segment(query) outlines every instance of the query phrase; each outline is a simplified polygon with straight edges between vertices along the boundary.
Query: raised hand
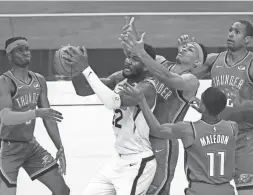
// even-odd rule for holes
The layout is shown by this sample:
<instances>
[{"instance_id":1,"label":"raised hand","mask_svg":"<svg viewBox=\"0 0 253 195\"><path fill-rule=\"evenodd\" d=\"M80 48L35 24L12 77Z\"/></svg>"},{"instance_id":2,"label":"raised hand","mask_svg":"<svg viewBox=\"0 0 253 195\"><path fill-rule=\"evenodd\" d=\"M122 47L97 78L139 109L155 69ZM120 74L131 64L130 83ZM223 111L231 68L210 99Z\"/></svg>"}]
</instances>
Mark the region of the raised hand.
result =
<instances>
[{"instance_id":1,"label":"raised hand","mask_svg":"<svg viewBox=\"0 0 253 195\"><path fill-rule=\"evenodd\" d=\"M61 122L63 118L62 113L59 112L51 108L39 108L35 110L35 113L36 117L39 117L43 119L59 122Z\"/></svg>"},{"instance_id":2,"label":"raised hand","mask_svg":"<svg viewBox=\"0 0 253 195\"><path fill-rule=\"evenodd\" d=\"M63 55L63 58L67 61L65 62L72 66L72 68L76 69L78 71L82 71L89 66L88 61L88 56L87 51L84 46L80 47L69 46L68 49L64 50L64 53L67 55Z\"/></svg>"},{"instance_id":3,"label":"raised hand","mask_svg":"<svg viewBox=\"0 0 253 195\"><path fill-rule=\"evenodd\" d=\"M178 51L179 51L188 43L192 41L193 42L196 40L194 39L196 38L192 37L191 41L188 34L187 36L186 34L181 36L180 37L178 40Z\"/></svg>"},{"instance_id":4,"label":"raised hand","mask_svg":"<svg viewBox=\"0 0 253 195\"><path fill-rule=\"evenodd\" d=\"M135 39L138 39L138 35L137 31L135 27L135 19L134 17L126 16L125 19L125 23L121 30L122 30L122 34L124 34L131 33ZM129 56L130 54L130 50L129 52L125 45L122 45L123 49L124 52L126 56Z\"/></svg>"},{"instance_id":5,"label":"raised hand","mask_svg":"<svg viewBox=\"0 0 253 195\"><path fill-rule=\"evenodd\" d=\"M138 42L136 39L132 34L128 32L129 33L123 34L120 35L122 36L118 39L120 40L122 45L127 48L127 50L131 52L131 54L138 56L143 52L145 52L144 47L144 41L145 33L142 34L140 39Z\"/></svg>"},{"instance_id":6,"label":"raised hand","mask_svg":"<svg viewBox=\"0 0 253 195\"><path fill-rule=\"evenodd\" d=\"M126 16L125 19L125 23L123 27L122 28L122 33L124 34L128 32L129 32L131 33L134 29L135 31L135 26L134 22L135 18L134 17Z\"/></svg>"}]
</instances>

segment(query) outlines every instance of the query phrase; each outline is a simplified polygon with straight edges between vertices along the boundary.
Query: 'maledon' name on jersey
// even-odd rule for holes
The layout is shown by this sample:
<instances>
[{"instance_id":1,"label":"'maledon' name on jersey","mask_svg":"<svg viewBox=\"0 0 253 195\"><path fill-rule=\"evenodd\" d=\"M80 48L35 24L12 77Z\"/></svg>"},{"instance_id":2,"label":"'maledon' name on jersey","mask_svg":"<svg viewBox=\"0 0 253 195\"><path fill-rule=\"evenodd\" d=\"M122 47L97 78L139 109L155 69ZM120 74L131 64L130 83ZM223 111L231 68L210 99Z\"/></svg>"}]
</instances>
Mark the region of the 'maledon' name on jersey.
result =
<instances>
[{"instance_id":1,"label":"'maledon' name on jersey","mask_svg":"<svg viewBox=\"0 0 253 195\"><path fill-rule=\"evenodd\" d=\"M215 76L212 80L216 87L222 85L226 85L234 87L238 89L239 91L244 83L244 80L238 77L232 76L227 74L223 74L221 75Z\"/></svg>"},{"instance_id":2,"label":"'maledon' name on jersey","mask_svg":"<svg viewBox=\"0 0 253 195\"><path fill-rule=\"evenodd\" d=\"M227 144L229 140L229 136L218 134L211 134L213 135L208 135L200 138L201 145L204 146L212 144L223 144L227 145Z\"/></svg>"},{"instance_id":3,"label":"'maledon' name on jersey","mask_svg":"<svg viewBox=\"0 0 253 195\"><path fill-rule=\"evenodd\" d=\"M40 94L38 93L30 93L23 95L17 98L15 98L15 100L17 103L19 107L20 108L21 108L30 104L37 104L38 99Z\"/></svg>"}]
</instances>

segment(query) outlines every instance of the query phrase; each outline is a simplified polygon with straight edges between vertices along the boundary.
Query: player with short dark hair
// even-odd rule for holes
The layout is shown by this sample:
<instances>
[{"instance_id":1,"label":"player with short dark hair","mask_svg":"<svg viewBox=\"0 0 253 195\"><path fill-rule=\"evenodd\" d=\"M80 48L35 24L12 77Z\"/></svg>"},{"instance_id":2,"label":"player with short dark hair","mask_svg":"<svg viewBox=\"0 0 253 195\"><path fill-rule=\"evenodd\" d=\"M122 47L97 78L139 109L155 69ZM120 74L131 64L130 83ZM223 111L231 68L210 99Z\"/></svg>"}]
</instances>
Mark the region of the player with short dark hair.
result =
<instances>
[{"instance_id":1,"label":"player with short dark hair","mask_svg":"<svg viewBox=\"0 0 253 195\"><path fill-rule=\"evenodd\" d=\"M253 52L248 51L247 47L253 39L253 27L250 22L243 20L239 20L232 25L229 29L229 32L227 38L227 51L219 53L215 53L208 55L206 62L202 67L198 67L193 71L196 76L200 78L207 74L211 74L212 86L221 89L226 95L228 100L226 109L221 113L221 117L226 120L233 120L237 122L239 126L236 155L236 163L235 182L239 195L249 195L253 194L253 168L252 164L253 160L253 122L252 118L253 110L252 111L253 101Z\"/></svg>"},{"instance_id":2,"label":"player with short dark hair","mask_svg":"<svg viewBox=\"0 0 253 195\"><path fill-rule=\"evenodd\" d=\"M23 123L9 126L6 123L7 116L11 112L19 112L20 115L27 113L31 115L36 114L36 107L41 108L46 111L51 109L50 107L47 95L47 86L45 78L40 74L27 70L31 60L31 54L27 39L23 37L12 37L6 41L5 48L9 63L12 65L12 69L4 73L0 77L0 110L4 110L2 118L5 117L3 125L0 132L1 145L0 162L0 175L2 180L0 188L0 194L9 195L16 195L17 179L19 170L22 166L29 175L32 180L37 179L45 185L52 191L53 195L69 195L70 191L58 169L57 159L60 159L60 171L65 174L66 166L65 157L63 148L56 122L50 120L46 117L43 117L43 121L47 131L55 145L58 151L55 159L44 149L39 144L34 137L35 121L35 117L30 118Z\"/></svg>"},{"instance_id":3,"label":"player with short dark hair","mask_svg":"<svg viewBox=\"0 0 253 195\"><path fill-rule=\"evenodd\" d=\"M227 100L225 94L218 89L213 87L211 87L204 91L201 97L201 101L195 98L190 102L198 105L192 106L202 113L201 119L195 122L189 122L167 123L161 124L150 110L142 93L138 89L134 89L131 85L126 85L124 88L124 93L134 98L140 107L153 135L165 139L181 139L185 149L185 172L190 186L185 191L186 195L234 195L234 188L229 182L233 180L235 164L235 151L238 128L237 123L230 121L220 120L218 115L226 106Z\"/></svg>"}]
</instances>

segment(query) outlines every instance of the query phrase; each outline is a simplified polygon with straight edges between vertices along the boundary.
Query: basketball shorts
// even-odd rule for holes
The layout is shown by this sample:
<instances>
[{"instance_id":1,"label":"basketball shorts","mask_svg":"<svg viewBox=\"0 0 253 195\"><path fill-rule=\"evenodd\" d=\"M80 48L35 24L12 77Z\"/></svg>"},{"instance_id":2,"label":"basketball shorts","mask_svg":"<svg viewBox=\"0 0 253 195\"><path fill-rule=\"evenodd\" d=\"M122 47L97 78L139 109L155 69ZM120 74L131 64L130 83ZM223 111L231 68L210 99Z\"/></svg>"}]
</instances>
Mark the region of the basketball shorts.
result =
<instances>
[{"instance_id":1,"label":"basketball shorts","mask_svg":"<svg viewBox=\"0 0 253 195\"><path fill-rule=\"evenodd\" d=\"M8 187L17 187L17 179L19 170L22 166L28 174L32 180L34 180L55 168L59 166L54 159L46 150L41 147L34 137L32 140L27 142L9 141L1 141L0 158L0 175L1 179L5 182Z\"/></svg>"},{"instance_id":2,"label":"basketball shorts","mask_svg":"<svg viewBox=\"0 0 253 195\"><path fill-rule=\"evenodd\" d=\"M252 189L253 191L253 137L252 132L244 132L238 134L237 147L236 151L236 155L235 162L236 160L235 166L236 164L235 171L235 176L234 180L236 185L237 190Z\"/></svg>"},{"instance_id":3,"label":"basketball shorts","mask_svg":"<svg viewBox=\"0 0 253 195\"><path fill-rule=\"evenodd\" d=\"M157 167L155 175L151 185L150 186L148 190L147 195L169 195L170 193L170 188L172 180L173 180L176 167L178 159L179 151L179 145L178 140L169 140L161 139L153 137L150 136L150 140L153 152L154 152L156 159L157 163Z\"/></svg>"},{"instance_id":4,"label":"basketball shorts","mask_svg":"<svg viewBox=\"0 0 253 195\"><path fill-rule=\"evenodd\" d=\"M188 185L190 186L186 189L185 190L185 195L235 195L234 188L230 183L228 183L217 185L213 185L205 183L197 182L192 182Z\"/></svg>"},{"instance_id":5,"label":"basketball shorts","mask_svg":"<svg viewBox=\"0 0 253 195\"><path fill-rule=\"evenodd\" d=\"M152 181L155 174L156 166L156 161L154 156L151 151L145 154L123 155L115 158L111 161L103 168L99 172L89 183L84 192L84 195L117 195L115 194L124 195L145 195Z\"/></svg>"}]
</instances>

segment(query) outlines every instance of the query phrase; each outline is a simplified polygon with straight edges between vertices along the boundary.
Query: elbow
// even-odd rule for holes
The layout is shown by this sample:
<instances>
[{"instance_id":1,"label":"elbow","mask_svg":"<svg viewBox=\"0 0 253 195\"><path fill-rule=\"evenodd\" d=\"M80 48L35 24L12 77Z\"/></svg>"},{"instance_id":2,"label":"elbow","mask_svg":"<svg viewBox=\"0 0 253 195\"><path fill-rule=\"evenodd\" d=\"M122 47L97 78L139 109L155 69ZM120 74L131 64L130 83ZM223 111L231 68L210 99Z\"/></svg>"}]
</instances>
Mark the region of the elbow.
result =
<instances>
[{"instance_id":1,"label":"elbow","mask_svg":"<svg viewBox=\"0 0 253 195\"><path fill-rule=\"evenodd\" d=\"M74 86L74 88L76 95L84 97L86 96L93 95L94 94L93 90L89 87L80 87Z\"/></svg>"},{"instance_id":2,"label":"elbow","mask_svg":"<svg viewBox=\"0 0 253 195\"><path fill-rule=\"evenodd\" d=\"M85 91L87 90L75 90L76 94L76 95L84 97L90 95L94 94L93 93L88 91L89 90Z\"/></svg>"}]
</instances>

